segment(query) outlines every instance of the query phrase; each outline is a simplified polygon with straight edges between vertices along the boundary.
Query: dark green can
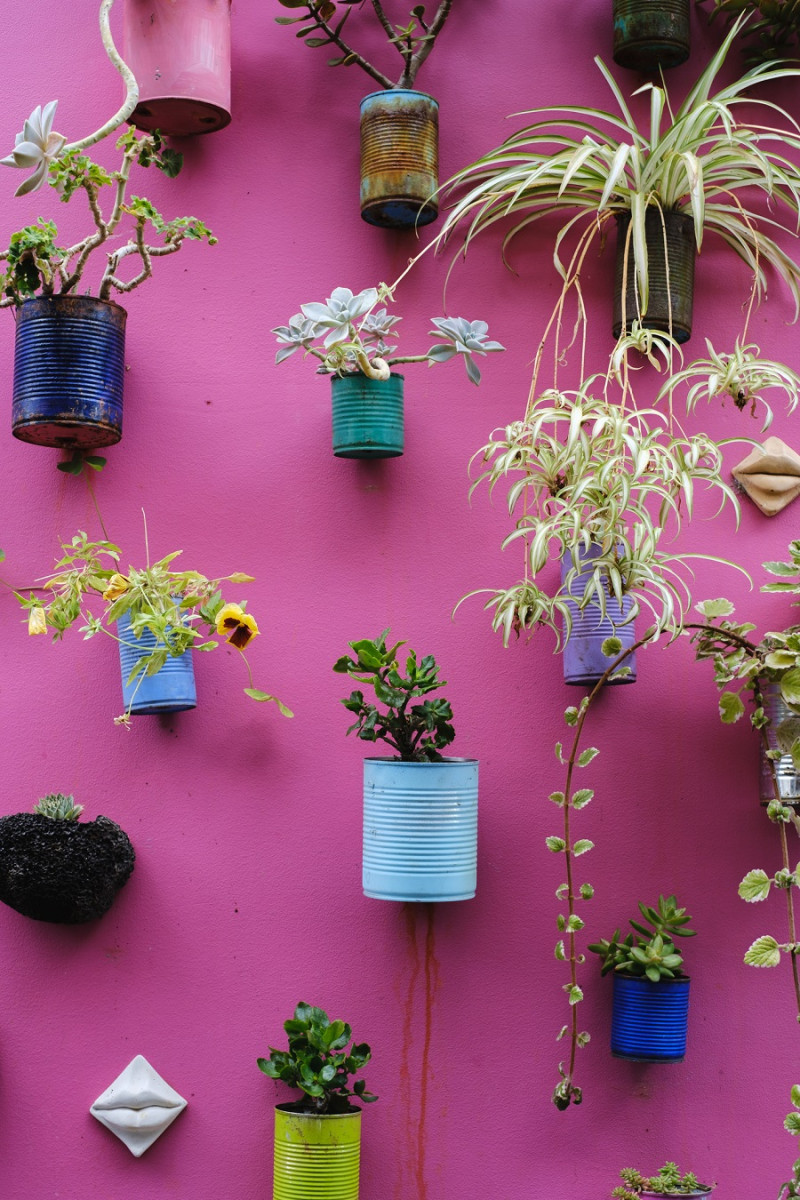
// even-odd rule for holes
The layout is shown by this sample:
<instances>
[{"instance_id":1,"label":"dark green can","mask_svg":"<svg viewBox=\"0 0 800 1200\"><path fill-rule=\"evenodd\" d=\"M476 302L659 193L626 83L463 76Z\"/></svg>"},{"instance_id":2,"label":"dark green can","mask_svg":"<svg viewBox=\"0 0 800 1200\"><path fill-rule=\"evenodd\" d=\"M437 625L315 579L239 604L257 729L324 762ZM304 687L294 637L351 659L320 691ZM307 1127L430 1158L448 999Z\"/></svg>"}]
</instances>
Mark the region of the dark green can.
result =
<instances>
[{"instance_id":1,"label":"dark green can","mask_svg":"<svg viewBox=\"0 0 800 1200\"><path fill-rule=\"evenodd\" d=\"M387 458L402 456L404 447L403 376L392 373L388 380L373 380L360 373L332 377L333 454L338 457L366 459Z\"/></svg>"}]
</instances>

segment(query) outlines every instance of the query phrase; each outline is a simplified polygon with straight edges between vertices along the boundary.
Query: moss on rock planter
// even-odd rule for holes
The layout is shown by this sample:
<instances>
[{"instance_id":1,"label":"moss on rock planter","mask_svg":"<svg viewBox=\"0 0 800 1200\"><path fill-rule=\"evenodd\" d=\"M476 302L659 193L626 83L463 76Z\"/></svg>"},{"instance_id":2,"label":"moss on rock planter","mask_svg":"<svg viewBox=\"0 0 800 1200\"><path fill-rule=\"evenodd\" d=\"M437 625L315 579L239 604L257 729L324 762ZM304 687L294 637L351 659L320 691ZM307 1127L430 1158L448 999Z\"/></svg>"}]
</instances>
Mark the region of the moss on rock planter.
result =
<instances>
[{"instance_id":1,"label":"moss on rock planter","mask_svg":"<svg viewBox=\"0 0 800 1200\"><path fill-rule=\"evenodd\" d=\"M0 818L0 900L22 914L37 920L68 924L84 923L102 916L111 906L119 889L126 883L134 868L135 854L127 834L114 822L100 815L94 821L54 820L37 813L19 813Z\"/></svg>"}]
</instances>

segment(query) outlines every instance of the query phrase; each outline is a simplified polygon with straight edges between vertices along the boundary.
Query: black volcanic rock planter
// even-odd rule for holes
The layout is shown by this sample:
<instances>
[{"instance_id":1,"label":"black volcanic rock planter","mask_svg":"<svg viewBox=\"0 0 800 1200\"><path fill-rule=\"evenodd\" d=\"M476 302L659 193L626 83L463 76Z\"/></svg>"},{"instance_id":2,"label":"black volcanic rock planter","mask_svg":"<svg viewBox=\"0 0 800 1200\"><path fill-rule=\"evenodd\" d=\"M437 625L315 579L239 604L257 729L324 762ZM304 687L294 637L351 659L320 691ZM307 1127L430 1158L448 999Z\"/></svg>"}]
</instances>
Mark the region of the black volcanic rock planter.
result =
<instances>
[{"instance_id":1,"label":"black volcanic rock planter","mask_svg":"<svg viewBox=\"0 0 800 1200\"><path fill-rule=\"evenodd\" d=\"M119 889L126 883L134 868L135 854L129 838L117 824L102 815L90 822L55 820L36 813L20 813L0 818L0 900L22 914L37 920L68 924L84 923L102 916L111 906Z\"/></svg>"}]
</instances>

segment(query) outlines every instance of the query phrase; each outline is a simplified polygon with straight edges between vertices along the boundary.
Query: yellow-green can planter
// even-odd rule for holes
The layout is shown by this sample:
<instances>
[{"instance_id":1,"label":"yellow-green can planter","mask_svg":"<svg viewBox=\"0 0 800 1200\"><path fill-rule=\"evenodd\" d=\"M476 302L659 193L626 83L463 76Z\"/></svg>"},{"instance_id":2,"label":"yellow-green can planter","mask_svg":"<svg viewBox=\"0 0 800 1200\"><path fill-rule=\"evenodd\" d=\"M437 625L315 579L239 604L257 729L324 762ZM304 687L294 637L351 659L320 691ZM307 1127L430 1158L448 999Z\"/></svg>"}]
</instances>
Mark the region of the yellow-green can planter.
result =
<instances>
[{"instance_id":1,"label":"yellow-green can planter","mask_svg":"<svg viewBox=\"0 0 800 1200\"><path fill-rule=\"evenodd\" d=\"M361 1126L361 1110L354 1109L347 1113L321 1115L298 1111L296 1104L277 1105L275 1112L275 1127L273 1200L358 1200Z\"/></svg>"}]
</instances>

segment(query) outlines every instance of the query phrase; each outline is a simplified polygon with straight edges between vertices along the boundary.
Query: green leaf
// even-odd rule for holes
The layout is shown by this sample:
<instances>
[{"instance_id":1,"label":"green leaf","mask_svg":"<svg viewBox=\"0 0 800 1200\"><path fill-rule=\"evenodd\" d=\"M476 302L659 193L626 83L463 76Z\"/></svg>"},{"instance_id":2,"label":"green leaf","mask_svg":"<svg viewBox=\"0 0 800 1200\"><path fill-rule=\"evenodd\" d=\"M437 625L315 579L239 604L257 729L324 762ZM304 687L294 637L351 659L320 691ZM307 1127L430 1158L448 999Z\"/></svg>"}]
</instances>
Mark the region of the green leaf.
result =
<instances>
[{"instance_id":1,"label":"green leaf","mask_svg":"<svg viewBox=\"0 0 800 1200\"><path fill-rule=\"evenodd\" d=\"M603 656L612 659L616 658L622 651L622 642L618 636L612 636L605 639L601 645L601 652Z\"/></svg>"},{"instance_id":2,"label":"green leaf","mask_svg":"<svg viewBox=\"0 0 800 1200\"><path fill-rule=\"evenodd\" d=\"M584 927L585 923L580 917L575 914L573 914L568 917L566 928L567 932L572 933L578 932L580 930Z\"/></svg>"},{"instance_id":3,"label":"green leaf","mask_svg":"<svg viewBox=\"0 0 800 1200\"><path fill-rule=\"evenodd\" d=\"M563 852L566 848L566 843L562 837L550 836L545 839L548 849L555 853Z\"/></svg>"},{"instance_id":4,"label":"green leaf","mask_svg":"<svg viewBox=\"0 0 800 1200\"><path fill-rule=\"evenodd\" d=\"M780 689L784 700L790 705L800 705L800 668L795 667L784 674L780 680Z\"/></svg>"},{"instance_id":5,"label":"green leaf","mask_svg":"<svg viewBox=\"0 0 800 1200\"><path fill-rule=\"evenodd\" d=\"M278 707L280 712L286 717L290 718L294 715L292 711L276 697L255 688L245 688L244 691L247 696L259 702L274 702Z\"/></svg>"},{"instance_id":6,"label":"green leaf","mask_svg":"<svg viewBox=\"0 0 800 1200\"><path fill-rule=\"evenodd\" d=\"M794 1112L787 1115L784 1121L784 1128L789 1132L796 1135L800 1133L800 1113L794 1113Z\"/></svg>"},{"instance_id":7,"label":"green leaf","mask_svg":"<svg viewBox=\"0 0 800 1200\"><path fill-rule=\"evenodd\" d=\"M728 692L724 692L720 695L719 702L719 711L723 723L734 723L740 719L744 712L744 706L741 699L736 693Z\"/></svg>"},{"instance_id":8,"label":"green leaf","mask_svg":"<svg viewBox=\"0 0 800 1200\"><path fill-rule=\"evenodd\" d=\"M800 1085L796 1084L792 1086L790 1096L791 1102L796 1108L800 1108Z\"/></svg>"},{"instance_id":9,"label":"green leaf","mask_svg":"<svg viewBox=\"0 0 800 1200\"><path fill-rule=\"evenodd\" d=\"M579 810L586 806L592 800L594 793L593 789L584 788L576 790L572 798L572 807Z\"/></svg>"},{"instance_id":10,"label":"green leaf","mask_svg":"<svg viewBox=\"0 0 800 1200\"><path fill-rule=\"evenodd\" d=\"M583 751L578 758L578 765L582 767L587 766L599 753L599 749L591 747Z\"/></svg>"},{"instance_id":11,"label":"green leaf","mask_svg":"<svg viewBox=\"0 0 800 1200\"><path fill-rule=\"evenodd\" d=\"M698 611L705 616L710 619L729 616L734 612L734 606L730 601L721 598L713 600L707 600L699 603L695 606Z\"/></svg>"},{"instance_id":12,"label":"green leaf","mask_svg":"<svg viewBox=\"0 0 800 1200\"><path fill-rule=\"evenodd\" d=\"M567 992L569 1005L573 1006L583 1000L583 993L580 987L575 984L567 984L562 987Z\"/></svg>"},{"instance_id":13,"label":"green leaf","mask_svg":"<svg viewBox=\"0 0 800 1200\"><path fill-rule=\"evenodd\" d=\"M576 726L579 716L579 712L577 708L572 705L565 710L564 715L565 722L569 726Z\"/></svg>"},{"instance_id":14,"label":"green leaf","mask_svg":"<svg viewBox=\"0 0 800 1200\"><path fill-rule=\"evenodd\" d=\"M565 961L566 957L565 948L563 940L559 940L555 946L555 958L560 961Z\"/></svg>"},{"instance_id":15,"label":"green leaf","mask_svg":"<svg viewBox=\"0 0 800 1200\"><path fill-rule=\"evenodd\" d=\"M751 871L744 877L739 886L738 891L740 897L747 902L755 902L765 900L770 892L771 880L763 870L756 869Z\"/></svg>"},{"instance_id":16,"label":"green leaf","mask_svg":"<svg viewBox=\"0 0 800 1200\"><path fill-rule=\"evenodd\" d=\"M768 934L757 939L751 944L744 957L744 963L758 967L776 967L780 961L780 947L776 940Z\"/></svg>"},{"instance_id":17,"label":"green leaf","mask_svg":"<svg viewBox=\"0 0 800 1200\"><path fill-rule=\"evenodd\" d=\"M565 796L563 791L556 791L549 794L548 799L558 806L563 807L565 800Z\"/></svg>"},{"instance_id":18,"label":"green leaf","mask_svg":"<svg viewBox=\"0 0 800 1200\"><path fill-rule=\"evenodd\" d=\"M594 848L594 843L588 839L580 839L574 843L572 850L573 854L578 857Z\"/></svg>"},{"instance_id":19,"label":"green leaf","mask_svg":"<svg viewBox=\"0 0 800 1200\"><path fill-rule=\"evenodd\" d=\"M588 883L585 883L580 886L580 895L582 899L587 900L591 899L594 894L594 889L592 885Z\"/></svg>"}]
</instances>

